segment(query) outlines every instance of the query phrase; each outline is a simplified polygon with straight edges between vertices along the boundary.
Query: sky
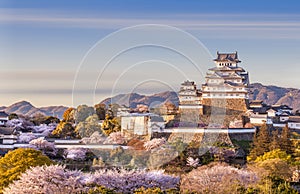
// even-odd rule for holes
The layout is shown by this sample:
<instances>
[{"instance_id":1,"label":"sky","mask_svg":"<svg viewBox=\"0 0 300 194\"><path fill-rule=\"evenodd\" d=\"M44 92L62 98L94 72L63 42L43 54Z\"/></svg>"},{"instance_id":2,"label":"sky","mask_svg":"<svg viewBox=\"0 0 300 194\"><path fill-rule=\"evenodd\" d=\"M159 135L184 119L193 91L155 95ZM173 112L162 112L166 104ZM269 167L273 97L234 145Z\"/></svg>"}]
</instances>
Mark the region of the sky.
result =
<instances>
[{"instance_id":1,"label":"sky","mask_svg":"<svg viewBox=\"0 0 300 194\"><path fill-rule=\"evenodd\" d=\"M36 106L60 105L75 106L79 104L95 104L107 97L121 93L136 92L144 94L148 94L171 90L178 91L181 83L187 79L195 81L199 87L203 84L205 74L208 68L213 66L212 61L218 52L237 52L242 63L240 65L250 73L250 83L259 82L266 85L275 85L285 87L300 88L300 1L257 1L194 1L190 0L180 1L165 0L161 1L129 0L95 1L47 0L43 1L31 0L13 1L0 1L0 106L7 106L18 101L25 100L29 101Z\"/></svg>"}]
</instances>

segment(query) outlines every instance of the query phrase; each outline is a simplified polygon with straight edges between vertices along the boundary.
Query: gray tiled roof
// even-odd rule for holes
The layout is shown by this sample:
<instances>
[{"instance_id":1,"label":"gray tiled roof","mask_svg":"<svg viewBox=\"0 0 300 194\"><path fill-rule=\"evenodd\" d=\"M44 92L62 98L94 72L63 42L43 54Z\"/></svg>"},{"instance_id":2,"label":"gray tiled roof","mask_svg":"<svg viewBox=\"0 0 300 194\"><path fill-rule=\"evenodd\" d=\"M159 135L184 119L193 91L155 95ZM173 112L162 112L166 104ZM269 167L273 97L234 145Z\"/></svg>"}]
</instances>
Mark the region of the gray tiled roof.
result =
<instances>
[{"instance_id":1,"label":"gray tiled roof","mask_svg":"<svg viewBox=\"0 0 300 194\"><path fill-rule=\"evenodd\" d=\"M300 116L290 116L288 122L295 122L300 123Z\"/></svg>"},{"instance_id":2,"label":"gray tiled roof","mask_svg":"<svg viewBox=\"0 0 300 194\"><path fill-rule=\"evenodd\" d=\"M151 121L154 122L164 122L163 118L159 116L151 116Z\"/></svg>"},{"instance_id":3,"label":"gray tiled roof","mask_svg":"<svg viewBox=\"0 0 300 194\"><path fill-rule=\"evenodd\" d=\"M7 135L12 135L14 133L15 129L10 127L0 127L0 134Z\"/></svg>"},{"instance_id":4,"label":"gray tiled roof","mask_svg":"<svg viewBox=\"0 0 300 194\"><path fill-rule=\"evenodd\" d=\"M227 61L236 62L240 62L240 59L239 61L237 52L233 53L221 53L217 52L217 58L213 61Z\"/></svg>"},{"instance_id":5,"label":"gray tiled roof","mask_svg":"<svg viewBox=\"0 0 300 194\"><path fill-rule=\"evenodd\" d=\"M2 117L8 117L9 115L3 111L0 111L0 117L4 118Z\"/></svg>"},{"instance_id":6,"label":"gray tiled roof","mask_svg":"<svg viewBox=\"0 0 300 194\"><path fill-rule=\"evenodd\" d=\"M195 84L193 81L192 81L186 80L188 81L184 81L184 83L180 84L186 86L191 86Z\"/></svg>"}]
</instances>

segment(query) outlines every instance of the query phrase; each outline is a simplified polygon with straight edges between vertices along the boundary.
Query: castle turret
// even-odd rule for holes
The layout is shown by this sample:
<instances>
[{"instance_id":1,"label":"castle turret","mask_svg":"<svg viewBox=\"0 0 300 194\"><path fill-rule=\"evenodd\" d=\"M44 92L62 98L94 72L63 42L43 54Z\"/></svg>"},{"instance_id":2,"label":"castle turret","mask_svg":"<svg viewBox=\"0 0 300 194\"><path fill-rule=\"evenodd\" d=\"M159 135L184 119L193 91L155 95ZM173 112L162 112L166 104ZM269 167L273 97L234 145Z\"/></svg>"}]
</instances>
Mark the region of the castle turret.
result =
<instances>
[{"instance_id":1,"label":"castle turret","mask_svg":"<svg viewBox=\"0 0 300 194\"><path fill-rule=\"evenodd\" d=\"M196 115L203 114L203 108L201 100L201 94L200 90L197 89L196 84L192 81L188 81L188 80L181 84L181 87L179 93L179 111L182 113L190 113L188 114L192 113L190 112L197 113Z\"/></svg>"}]
</instances>

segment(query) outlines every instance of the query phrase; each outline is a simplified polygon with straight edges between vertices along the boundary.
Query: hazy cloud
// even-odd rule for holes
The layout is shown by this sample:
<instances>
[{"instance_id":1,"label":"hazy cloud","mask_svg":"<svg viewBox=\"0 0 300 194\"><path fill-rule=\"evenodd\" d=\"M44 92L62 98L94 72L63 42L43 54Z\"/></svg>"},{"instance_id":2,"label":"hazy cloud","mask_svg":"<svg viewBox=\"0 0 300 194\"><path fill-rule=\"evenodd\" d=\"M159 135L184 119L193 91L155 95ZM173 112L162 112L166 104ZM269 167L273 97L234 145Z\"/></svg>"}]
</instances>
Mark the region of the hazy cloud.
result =
<instances>
[{"instance_id":1,"label":"hazy cloud","mask_svg":"<svg viewBox=\"0 0 300 194\"><path fill-rule=\"evenodd\" d=\"M51 27L89 28L104 29L117 29L134 25L154 23L175 26L187 30L210 31L218 30L223 32L229 31L233 36L240 37L241 35L239 31L243 32L242 36L251 36L269 38L300 38L300 14L281 14L277 15L273 14L211 14L160 14L160 17L146 14L139 18L123 17L122 18L110 15L92 16L85 16L81 13L68 13L61 12L53 13L53 12L31 9L19 9L15 10L2 8L0 11L0 23L4 24L6 23L27 24ZM255 31L271 33L271 36L265 36L264 34L258 33L254 35L252 31ZM288 32L288 36L282 36L282 32ZM226 36L231 34L225 34Z\"/></svg>"}]
</instances>

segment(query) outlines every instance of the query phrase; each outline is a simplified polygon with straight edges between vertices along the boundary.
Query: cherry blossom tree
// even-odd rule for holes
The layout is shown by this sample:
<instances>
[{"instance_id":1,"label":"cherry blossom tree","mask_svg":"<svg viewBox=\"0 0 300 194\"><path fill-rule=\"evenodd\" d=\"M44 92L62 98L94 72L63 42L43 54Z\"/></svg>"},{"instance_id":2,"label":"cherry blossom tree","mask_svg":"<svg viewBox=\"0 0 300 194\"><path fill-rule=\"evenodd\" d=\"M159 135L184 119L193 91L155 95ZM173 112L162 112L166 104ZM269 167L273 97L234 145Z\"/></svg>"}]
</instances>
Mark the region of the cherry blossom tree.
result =
<instances>
[{"instance_id":1,"label":"cherry blossom tree","mask_svg":"<svg viewBox=\"0 0 300 194\"><path fill-rule=\"evenodd\" d=\"M99 185L105 186L106 188L113 189L118 193L132 193L136 190L143 187L144 189L151 188L161 188L161 190L165 190L175 188L177 188L179 184L180 178L176 176L168 175L163 173L163 171L156 171L134 170L128 171L123 169L117 170L109 170L100 170L91 175L87 181L87 183L93 183Z\"/></svg>"},{"instance_id":2,"label":"cherry blossom tree","mask_svg":"<svg viewBox=\"0 0 300 194\"><path fill-rule=\"evenodd\" d=\"M42 124L38 126L33 126L31 127L32 131L36 133L40 133L44 136L48 136L57 126L57 124L55 123L49 123L51 124L46 125L48 124Z\"/></svg>"},{"instance_id":3,"label":"cherry blossom tree","mask_svg":"<svg viewBox=\"0 0 300 194\"><path fill-rule=\"evenodd\" d=\"M155 138L149 141L144 143L144 146L147 151L151 150L152 149L157 148L165 144L166 143L166 139L164 138Z\"/></svg>"},{"instance_id":4,"label":"cherry blossom tree","mask_svg":"<svg viewBox=\"0 0 300 194\"><path fill-rule=\"evenodd\" d=\"M234 157L235 156L235 152L234 149L229 148L225 148L213 146L211 148L210 146L209 152L214 155L215 159L216 157L216 160L222 161L229 162L230 158Z\"/></svg>"},{"instance_id":5,"label":"cherry blossom tree","mask_svg":"<svg viewBox=\"0 0 300 194\"><path fill-rule=\"evenodd\" d=\"M104 186L105 188L112 189L118 193L132 193L141 188L147 189L150 188L159 188L163 191L170 189L178 188L180 178L177 176L168 175L163 173L163 171L156 171L134 170L129 171L124 169L111 169L99 170L94 173L83 173L79 171L66 170L65 166L53 165L49 166L43 166L31 168L21 175L18 180L12 183L4 189L3 193L6 194L33 193L64 193L66 194L71 193L87 193L88 190L97 188L100 186Z\"/></svg>"},{"instance_id":6,"label":"cherry blossom tree","mask_svg":"<svg viewBox=\"0 0 300 194\"><path fill-rule=\"evenodd\" d=\"M149 112L149 107L147 105L139 104L138 104L134 110L136 112L144 113Z\"/></svg>"},{"instance_id":7,"label":"cherry blossom tree","mask_svg":"<svg viewBox=\"0 0 300 194\"><path fill-rule=\"evenodd\" d=\"M28 143L32 140L38 138L32 133L22 133L18 136L18 140L16 140L20 143Z\"/></svg>"},{"instance_id":8,"label":"cherry blossom tree","mask_svg":"<svg viewBox=\"0 0 300 194\"><path fill-rule=\"evenodd\" d=\"M31 145L38 150L42 151L43 153L52 155L56 155L57 151L55 147L54 143L49 142L42 137L39 138L35 139L34 139L29 142L30 146Z\"/></svg>"},{"instance_id":9,"label":"cherry blossom tree","mask_svg":"<svg viewBox=\"0 0 300 194\"><path fill-rule=\"evenodd\" d=\"M126 139L124 135L120 132L114 132L112 133L111 133L103 143L104 144L124 144L126 141Z\"/></svg>"},{"instance_id":10,"label":"cherry blossom tree","mask_svg":"<svg viewBox=\"0 0 300 194\"><path fill-rule=\"evenodd\" d=\"M85 137L81 139L81 142L85 144L101 144L106 140L106 136L105 136L101 133L97 131L96 131L89 137Z\"/></svg>"},{"instance_id":11,"label":"cherry blossom tree","mask_svg":"<svg viewBox=\"0 0 300 194\"><path fill-rule=\"evenodd\" d=\"M77 193L81 193L86 192L88 188L84 184L84 177L82 172L78 171L72 171L65 169L65 167L57 165L52 165L48 166L40 166L31 168L21 175L19 180L14 182L4 189L3 193L6 194L34 193L62 193L66 194Z\"/></svg>"},{"instance_id":12,"label":"cherry blossom tree","mask_svg":"<svg viewBox=\"0 0 300 194\"><path fill-rule=\"evenodd\" d=\"M212 165L208 165L199 167L195 169L186 175L182 177L180 189L183 193L187 192L187 193L191 192L208 193L220 193L221 190L223 194L224 193L234 193L236 190L235 186L241 186L247 188L252 185L258 182L259 180L258 176L254 172L236 168L228 165L222 164L216 164Z\"/></svg>"},{"instance_id":13,"label":"cherry blossom tree","mask_svg":"<svg viewBox=\"0 0 300 194\"><path fill-rule=\"evenodd\" d=\"M195 158L189 157L187 159L187 164L188 166L197 167L199 164L199 158L193 159Z\"/></svg>"},{"instance_id":14,"label":"cherry blossom tree","mask_svg":"<svg viewBox=\"0 0 300 194\"><path fill-rule=\"evenodd\" d=\"M8 127L12 127L16 129L16 130L20 130L22 131L30 129L33 125L34 127L33 123L30 122L24 119L18 118L20 119L15 119L9 120L6 122L6 126Z\"/></svg>"},{"instance_id":15,"label":"cherry blossom tree","mask_svg":"<svg viewBox=\"0 0 300 194\"><path fill-rule=\"evenodd\" d=\"M75 160L84 160L86 156L87 149L81 148L70 148L66 149L64 154L65 156L65 158Z\"/></svg>"}]
</instances>

